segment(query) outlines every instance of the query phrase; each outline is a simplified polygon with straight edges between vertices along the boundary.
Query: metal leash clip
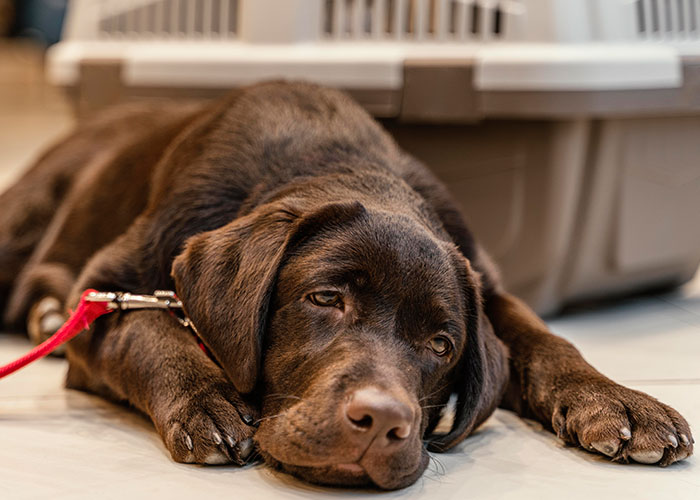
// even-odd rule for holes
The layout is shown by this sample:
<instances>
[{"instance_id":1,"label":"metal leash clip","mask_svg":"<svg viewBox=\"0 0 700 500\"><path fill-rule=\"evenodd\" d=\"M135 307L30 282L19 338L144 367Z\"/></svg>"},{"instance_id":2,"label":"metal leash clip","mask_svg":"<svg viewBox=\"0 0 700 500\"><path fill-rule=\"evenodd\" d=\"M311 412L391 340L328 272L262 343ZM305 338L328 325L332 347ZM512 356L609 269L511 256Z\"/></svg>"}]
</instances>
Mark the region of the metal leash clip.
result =
<instances>
[{"instance_id":1,"label":"metal leash clip","mask_svg":"<svg viewBox=\"0 0 700 500\"><path fill-rule=\"evenodd\" d=\"M151 309L173 310L177 310L181 312L182 316L174 314L175 317L182 325L195 331L194 326L191 321L184 313L182 303L177 297L174 291L166 290L155 290L153 295L139 294L134 294L127 292L91 292L86 295L85 300L91 302L99 302L106 303L108 309L121 311Z\"/></svg>"},{"instance_id":2,"label":"metal leash clip","mask_svg":"<svg viewBox=\"0 0 700 500\"><path fill-rule=\"evenodd\" d=\"M153 295L138 294L134 294L127 292L91 292L86 296L86 300L90 302L98 302L107 303L107 307L111 310L158 309L182 309L182 304L173 291L160 290L156 290Z\"/></svg>"}]
</instances>

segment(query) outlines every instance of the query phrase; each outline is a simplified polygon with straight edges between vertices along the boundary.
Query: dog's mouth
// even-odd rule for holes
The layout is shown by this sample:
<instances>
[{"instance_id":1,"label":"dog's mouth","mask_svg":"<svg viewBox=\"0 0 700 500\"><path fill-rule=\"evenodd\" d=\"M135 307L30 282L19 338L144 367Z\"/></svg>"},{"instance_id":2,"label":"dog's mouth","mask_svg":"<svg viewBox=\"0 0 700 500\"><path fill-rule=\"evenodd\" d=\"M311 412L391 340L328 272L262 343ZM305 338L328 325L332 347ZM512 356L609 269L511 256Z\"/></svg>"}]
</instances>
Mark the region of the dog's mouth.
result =
<instances>
[{"instance_id":1,"label":"dog's mouth","mask_svg":"<svg viewBox=\"0 0 700 500\"><path fill-rule=\"evenodd\" d=\"M332 478L332 484L355 485L364 485L373 484L373 481L363 466L358 463L341 463L321 468L321 470L325 469L324 473L328 478Z\"/></svg>"},{"instance_id":2,"label":"dog's mouth","mask_svg":"<svg viewBox=\"0 0 700 500\"><path fill-rule=\"evenodd\" d=\"M354 473L359 474L364 474L365 472L364 468L360 464L356 463L343 463L333 466L339 471Z\"/></svg>"},{"instance_id":3,"label":"dog's mouth","mask_svg":"<svg viewBox=\"0 0 700 500\"><path fill-rule=\"evenodd\" d=\"M358 463L341 463L333 465L327 467L327 476L335 476L335 478L342 478L342 483L336 483L334 484L357 485L362 485L373 484L374 482L363 466Z\"/></svg>"},{"instance_id":4,"label":"dog's mouth","mask_svg":"<svg viewBox=\"0 0 700 500\"><path fill-rule=\"evenodd\" d=\"M427 465L428 459L427 452L422 453L418 465L412 470L406 471L392 470L381 470L372 464L363 465L361 460L354 462L343 462L324 465L297 465L281 461L261 450L264 461L271 466L306 481L317 484L336 487L376 487L386 490L391 490L405 487L413 483L420 476Z\"/></svg>"},{"instance_id":5,"label":"dog's mouth","mask_svg":"<svg viewBox=\"0 0 700 500\"><path fill-rule=\"evenodd\" d=\"M294 465L277 461L277 468L282 470L304 480L321 485L332 486L354 487L369 486L375 485L375 483L363 467L358 463L344 463L321 466L306 466Z\"/></svg>"}]
</instances>

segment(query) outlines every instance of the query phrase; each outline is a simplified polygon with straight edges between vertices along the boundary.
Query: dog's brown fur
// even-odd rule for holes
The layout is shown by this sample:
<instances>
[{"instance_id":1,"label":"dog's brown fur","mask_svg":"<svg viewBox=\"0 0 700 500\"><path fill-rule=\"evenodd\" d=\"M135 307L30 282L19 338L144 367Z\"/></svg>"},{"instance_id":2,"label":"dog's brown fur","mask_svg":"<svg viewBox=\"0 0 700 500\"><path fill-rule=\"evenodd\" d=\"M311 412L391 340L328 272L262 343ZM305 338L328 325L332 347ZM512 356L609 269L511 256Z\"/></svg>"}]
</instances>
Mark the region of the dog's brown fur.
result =
<instances>
[{"instance_id":1,"label":"dog's brown fur","mask_svg":"<svg viewBox=\"0 0 700 500\"><path fill-rule=\"evenodd\" d=\"M656 452L664 466L692 453L690 427L678 413L648 396L613 383L588 365L571 344L553 335L525 305L502 290L492 265L473 239L445 188L419 163L401 151L377 123L341 93L306 84L267 83L243 89L207 106L156 105L119 108L86 124L49 152L0 199L0 302L8 325L23 325L32 306L48 295L71 307L84 288L150 293L155 289L175 289L218 364L208 358L175 319L159 311L129 312L104 318L69 344L67 385L131 404L150 417L175 460L187 462L243 462L252 436L266 462L314 482L333 484L374 484L383 488L399 488L415 482L427 465L427 449L446 450L465 439L499 404L549 426L567 441L593 451L605 443L616 448L607 454L619 461ZM410 413L409 435L385 446L357 440L340 410L358 389L373 386ZM455 423L446 435L431 433L450 394L457 394ZM318 307L308 295L321 290L336 290L344 299L339 307ZM452 350L442 357L425 347L437 332L451 340ZM340 466L359 463L362 471Z\"/></svg>"}]
</instances>

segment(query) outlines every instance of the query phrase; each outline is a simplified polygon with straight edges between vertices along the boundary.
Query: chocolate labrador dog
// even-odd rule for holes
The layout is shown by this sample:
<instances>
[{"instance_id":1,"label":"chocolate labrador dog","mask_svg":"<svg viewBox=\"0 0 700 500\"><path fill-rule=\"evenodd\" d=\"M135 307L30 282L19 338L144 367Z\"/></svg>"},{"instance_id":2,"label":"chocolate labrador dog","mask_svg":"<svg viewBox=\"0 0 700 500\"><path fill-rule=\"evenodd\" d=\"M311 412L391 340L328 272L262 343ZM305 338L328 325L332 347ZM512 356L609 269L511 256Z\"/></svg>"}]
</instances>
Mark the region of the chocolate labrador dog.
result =
<instances>
[{"instance_id":1,"label":"chocolate labrador dog","mask_svg":"<svg viewBox=\"0 0 700 500\"><path fill-rule=\"evenodd\" d=\"M529 308L502 288L492 264L473 238L445 187L423 166L399 149L385 131L343 93L308 84L275 82L241 89L210 105L145 105L120 107L86 123L50 151L0 198L0 303L5 309L5 325L25 325L36 342L52 333L85 288L150 294L154 289L175 289L210 356L201 350L191 332L164 311L130 311L103 317L67 346L67 387L90 391L131 405L149 416L175 461L193 463L243 463L256 448L266 463L315 483L400 488L414 483L428 465L428 450L445 451L462 441L499 406L539 421L567 442L616 461L667 465L691 455L693 439L687 422L675 410L645 394L618 385L588 365L572 345L552 334ZM452 424L441 433L435 430L449 398L456 400Z\"/></svg>"}]
</instances>

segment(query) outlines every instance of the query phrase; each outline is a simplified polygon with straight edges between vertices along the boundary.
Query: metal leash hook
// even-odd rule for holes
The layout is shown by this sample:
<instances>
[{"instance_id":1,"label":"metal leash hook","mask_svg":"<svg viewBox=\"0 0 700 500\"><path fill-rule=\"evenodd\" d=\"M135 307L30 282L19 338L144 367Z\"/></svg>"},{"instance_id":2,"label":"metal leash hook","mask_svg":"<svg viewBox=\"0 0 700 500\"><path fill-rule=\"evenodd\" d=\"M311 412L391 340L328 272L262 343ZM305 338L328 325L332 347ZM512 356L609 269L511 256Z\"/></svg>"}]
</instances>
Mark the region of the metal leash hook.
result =
<instances>
[{"instance_id":1,"label":"metal leash hook","mask_svg":"<svg viewBox=\"0 0 700 500\"><path fill-rule=\"evenodd\" d=\"M91 292L87 294L86 300L90 302L97 302L106 303L108 308L112 310L153 309L182 309L182 304L173 291L160 290L156 290L153 295L138 294L134 294L127 292Z\"/></svg>"},{"instance_id":2,"label":"metal leash hook","mask_svg":"<svg viewBox=\"0 0 700 500\"><path fill-rule=\"evenodd\" d=\"M85 296L85 300L89 302L96 302L105 303L108 309L121 311L151 309L172 310L180 311L182 317L176 314L172 315L184 326L197 332L190 319L184 314L182 302L179 300L174 291L166 290L155 290L153 295L141 294L134 294L127 292L90 292Z\"/></svg>"}]
</instances>

